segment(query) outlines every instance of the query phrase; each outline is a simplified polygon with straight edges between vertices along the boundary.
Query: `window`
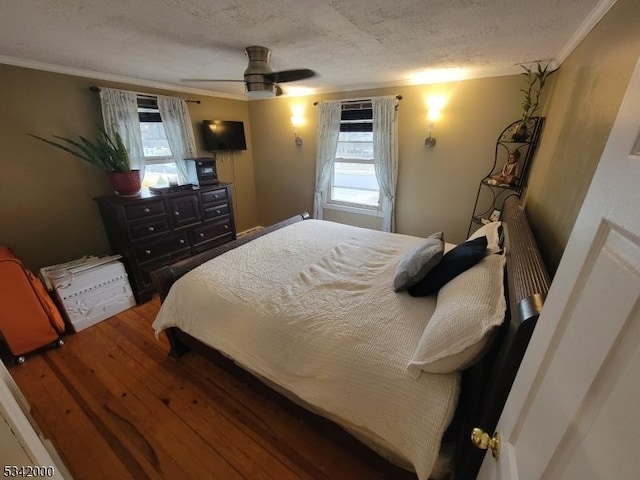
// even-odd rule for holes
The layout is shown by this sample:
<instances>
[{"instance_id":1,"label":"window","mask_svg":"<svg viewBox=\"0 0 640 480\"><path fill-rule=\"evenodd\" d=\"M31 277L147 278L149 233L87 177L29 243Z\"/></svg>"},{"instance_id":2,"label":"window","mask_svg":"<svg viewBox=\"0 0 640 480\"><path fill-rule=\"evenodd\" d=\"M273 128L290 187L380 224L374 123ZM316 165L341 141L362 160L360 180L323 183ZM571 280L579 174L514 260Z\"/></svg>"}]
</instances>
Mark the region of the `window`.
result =
<instances>
[{"instance_id":1,"label":"window","mask_svg":"<svg viewBox=\"0 0 640 480\"><path fill-rule=\"evenodd\" d=\"M159 111L157 105L157 99L150 97L140 97L138 99L138 117L139 115L143 149L145 160L145 171L143 187L154 186L165 186L172 182L178 182L178 176L177 167L173 158Z\"/></svg>"},{"instance_id":2,"label":"window","mask_svg":"<svg viewBox=\"0 0 640 480\"><path fill-rule=\"evenodd\" d=\"M330 188L328 198L329 203L333 204L362 207L376 210L380 201L380 192L374 169L372 119L372 108L370 102L344 102L342 106L341 123L335 160L333 164Z\"/></svg>"}]
</instances>

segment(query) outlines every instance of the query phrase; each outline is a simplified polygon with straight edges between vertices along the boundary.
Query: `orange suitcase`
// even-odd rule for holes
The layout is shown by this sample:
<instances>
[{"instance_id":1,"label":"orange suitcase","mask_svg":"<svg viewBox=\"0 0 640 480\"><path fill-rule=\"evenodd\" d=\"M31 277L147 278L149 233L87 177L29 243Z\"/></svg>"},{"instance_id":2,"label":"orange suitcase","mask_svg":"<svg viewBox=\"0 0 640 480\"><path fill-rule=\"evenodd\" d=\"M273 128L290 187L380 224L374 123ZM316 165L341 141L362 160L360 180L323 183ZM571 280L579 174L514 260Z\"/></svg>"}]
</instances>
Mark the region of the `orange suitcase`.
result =
<instances>
[{"instance_id":1,"label":"orange suitcase","mask_svg":"<svg viewBox=\"0 0 640 480\"><path fill-rule=\"evenodd\" d=\"M24 362L24 355L30 352L49 345L60 345L64 343L60 337L65 329L65 324L57 308L40 280L21 264L9 248L5 246L0 246L0 334L9 351L18 363Z\"/></svg>"}]
</instances>

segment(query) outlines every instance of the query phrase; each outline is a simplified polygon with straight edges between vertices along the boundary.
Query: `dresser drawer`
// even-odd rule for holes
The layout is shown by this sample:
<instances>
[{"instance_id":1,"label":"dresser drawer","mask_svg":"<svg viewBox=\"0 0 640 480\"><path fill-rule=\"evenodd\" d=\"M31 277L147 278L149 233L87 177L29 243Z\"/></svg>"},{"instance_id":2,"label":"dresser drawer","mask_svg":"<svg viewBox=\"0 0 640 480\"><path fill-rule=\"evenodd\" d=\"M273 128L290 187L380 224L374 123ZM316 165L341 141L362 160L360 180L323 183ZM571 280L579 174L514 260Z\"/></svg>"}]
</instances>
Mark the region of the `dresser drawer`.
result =
<instances>
[{"instance_id":1,"label":"dresser drawer","mask_svg":"<svg viewBox=\"0 0 640 480\"><path fill-rule=\"evenodd\" d=\"M166 253L171 254L189 247L188 235L187 232L184 232L178 236L173 236L165 240Z\"/></svg>"},{"instance_id":2,"label":"dresser drawer","mask_svg":"<svg viewBox=\"0 0 640 480\"><path fill-rule=\"evenodd\" d=\"M218 204L210 206L203 207L204 215L204 220L208 220L229 214L230 210L228 203L221 203L223 204Z\"/></svg>"},{"instance_id":3,"label":"dresser drawer","mask_svg":"<svg viewBox=\"0 0 640 480\"><path fill-rule=\"evenodd\" d=\"M195 224L201 221L200 206L198 202L198 198L196 194L192 194L168 199L168 207L170 210L170 216L173 228L179 228Z\"/></svg>"},{"instance_id":4,"label":"dresser drawer","mask_svg":"<svg viewBox=\"0 0 640 480\"><path fill-rule=\"evenodd\" d=\"M124 214L127 221L132 221L147 218L151 218L157 215L161 215L165 214L165 208L163 200L154 200L156 201L151 201L124 206Z\"/></svg>"},{"instance_id":5,"label":"dresser drawer","mask_svg":"<svg viewBox=\"0 0 640 480\"><path fill-rule=\"evenodd\" d=\"M151 262L159 259L164 256L172 253L184 248L189 248L187 232L183 232L183 233L166 238L136 246L135 251L137 262L141 264Z\"/></svg>"},{"instance_id":6,"label":"dresser drawer","mask_svg":"<svg viewBox=\"0 0 640 480\"><path fill-rule=\"evenodd\" d=\"M223 201L228 199L227 190L226 188L218 189L201 193L201 202L204 204L219 202Z\"/></svg>"},{"instance_id":7,"label":"dresser drawer","mask_svg":"<svg viewBox=\"0 0 640 480\"><path fill-rule=\"evenodd\" d=\"M129 225L130 236L132 240L138 240L154 236L169 231L169 226L167 220L163 219L150 223Z\"/></svg>"},{"instance_id":8,"label":"dresser drawer","mask_svg":"<svg viewBox=\"0 0 640 480\"><path fill-rule=\"evenodd\" d=\"M192 239L195 246L209 241L213 239L226 234L232 231L230 221L230 217L226 217L225 219L211 223L201 227L195 228L191 232L193 236Z\"/></svg>"}]
</instances>

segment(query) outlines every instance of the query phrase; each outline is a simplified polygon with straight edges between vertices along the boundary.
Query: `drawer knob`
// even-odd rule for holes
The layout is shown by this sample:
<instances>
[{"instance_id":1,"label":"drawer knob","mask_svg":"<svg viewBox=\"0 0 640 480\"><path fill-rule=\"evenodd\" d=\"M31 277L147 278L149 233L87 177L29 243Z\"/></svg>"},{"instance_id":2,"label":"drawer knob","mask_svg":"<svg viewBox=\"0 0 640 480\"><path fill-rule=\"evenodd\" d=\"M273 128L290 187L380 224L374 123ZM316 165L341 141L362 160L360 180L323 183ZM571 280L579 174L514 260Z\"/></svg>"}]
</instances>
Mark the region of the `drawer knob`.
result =
<instances>
[{"instance_id":1,"label":"drawer knob","mask_svg":"<svg viewBox=\"0 0 640 480\"><path fill-rule=\"evenodd\" d=\"M219 209L215 211L217 213L215 214L220 214L221 212Z\"/></svg>"},{"instance_id":2,"label":"drawer knob","mask_svg":"<svg viewBox=\"0 0 640 480\"><path fill-rule=\"evenodd\" d=\"M206 235L202 232L200 232L199 235L200 237L204 237Z\"/></svg>"},{"instance_id":3,"label":"drawer knob","mask_svg":"<svg viewBox=\"0 0 640 480\"><path fill-rule=\"evenodd\" d=\"M183 239L179 239L179 244L184 244L185 242L185 240Z\"/></svg>"},{"instance_id":4,"label":"drawer knob","mask_svg":"<svg viewBox=\"0 0 640 480\"><path fill-rule=\"evenodd\" d=\"M225 230L228 230L229 229L229 225L224 225Z\"/></svg>"},{"instance_id":5,"label":"drawer knob","mask_svg":"<svg viewBox=\"0 0 640 480\"><path fill-rule=\"evenodd\" d=\"M151 227L148 227L148 231L150 232L154 232L155 230L155 228L153 226L149 226Z\"/></svg>"},{"instance_id":6,"label":"drawer knob","mask_svg":"<svg viewBox=\"0 0 640 480\"><path fill-rule=\"evenodd\" d=\"M150 211L151 210L147 207L145 207L143 211L145 212L143 213L149 213Z\"/></svg>"},{"instance_id":7,"label":"drawer knob","mask_svg":"<svg viewBox=\"0 0 640 480\"><path fill-rule=\"evenodd\" d=\"M214 194L213 197L214 199L218 199L218 195L216 194Z\"/></svg>"},{"instance_id":8,"label":"drawer knob","mask_svg":"<svg viewBox=\"0 0 640 480\"><path fill-rule=\"evenodd\" d=\"M174 214L175 216L179 216L180 214L180 212L179 211L175 211Z\"/></svg>"},{"instance_id":9,"label":"drawer knob","mask_svg":"<svg viewBox=\"0 0 640 480\"><path fill-rule=\"evenodd\" d=\"M151 253L151 251L149 250L145 250L145 252L143 252L147 255L150 255Z\"/></svg>"}]
</instances>

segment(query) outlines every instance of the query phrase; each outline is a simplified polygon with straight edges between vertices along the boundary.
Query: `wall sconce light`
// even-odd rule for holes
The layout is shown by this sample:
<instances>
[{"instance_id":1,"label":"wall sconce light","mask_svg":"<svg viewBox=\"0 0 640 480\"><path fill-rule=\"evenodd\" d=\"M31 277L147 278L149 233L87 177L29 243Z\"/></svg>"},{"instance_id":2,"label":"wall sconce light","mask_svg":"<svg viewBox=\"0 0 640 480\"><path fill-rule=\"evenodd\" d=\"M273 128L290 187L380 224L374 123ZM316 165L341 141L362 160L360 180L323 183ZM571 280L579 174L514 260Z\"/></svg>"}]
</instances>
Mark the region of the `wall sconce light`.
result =
<instances>
[{"instance_id":1,"label":"wall sconce light","mask_svg":"<svg viewBox=\"0 0 640 480\"><path fill-rule=\"evenodd\" d=\"M304 119L300 116L296 115L292 115L294 116L291 116L291 122L294 128L294 138L295 144L299 146L303 144L303 139L297 135L297 128L303 124L304 123Z\"/></svg>"},{"instance_id":2,"label":"wall sconce light","mask_svg":"<svg viewBox=\"0 0 640 480\"><path fill-rule=\"evenodd\" d=\"M424 142L425 145L431 147L435 146L436 142L436 138L432 136L432 132L434 127L434 121L430 120L429 119L428 128L428 135Z\"/></svg>"},{"instance_id":3,"label":"wall sconce light","mask_svg":"<svg viewBox=\"0 0 640 480\"><path fill-rule=\"evenodd\" d=\"M428 135L424 142L426 146L432 147L436 145L436 140L432 133L434 128L435 122L439 119L441 115L441 111L445 104L447 99L441 95L432 95L427 98L428 115L427 113L428 125Z\"/></svg>"}]
</instances>

